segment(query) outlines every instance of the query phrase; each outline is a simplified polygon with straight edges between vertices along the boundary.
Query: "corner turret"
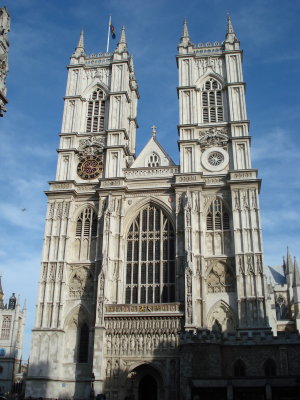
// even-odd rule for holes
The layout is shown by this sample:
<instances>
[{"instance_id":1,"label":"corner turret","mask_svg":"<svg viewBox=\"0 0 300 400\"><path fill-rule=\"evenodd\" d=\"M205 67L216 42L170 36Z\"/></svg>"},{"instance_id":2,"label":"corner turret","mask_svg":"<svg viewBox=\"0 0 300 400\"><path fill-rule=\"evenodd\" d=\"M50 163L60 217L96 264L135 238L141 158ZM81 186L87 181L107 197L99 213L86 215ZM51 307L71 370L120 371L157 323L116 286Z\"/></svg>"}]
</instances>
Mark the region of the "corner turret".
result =
<instances>
[{"instance_id":1,"label":"corner turret","mask_svg":"<svg viewBox=\"0 0 300 400\"><path fill-rule=\"evenodd\" d=\"M77 45L71 57L71 64L78 63L82 63L84 59L80 59L85 57L84 38L84 34L83 29L80 34L79 40Z\"/></svg>"},{"instance_id":2,"label":"corner turret","mask_svg":"<svg viewBox=\"0 0 300 400\"><path fill-rule=\"evenodd\" d=\"M240 48L240 43L236 36L234 29L232 24L230 15L228 15L227 20L227 30L224 43L226 51L227 50L236 50Z\"/></svg>"},{"instance_id":3,"label":"corner turret","mask_svg":"<svg viewBox=\"0 0 300 400\"><path fill-rule=\"evenodd\" d=\"M186 16L184 19L183 27L183 31L178 48L179 53L182 54L189 53L192 48L192 44L190 38L188 30Z\"/></svg>"}]
</instances>

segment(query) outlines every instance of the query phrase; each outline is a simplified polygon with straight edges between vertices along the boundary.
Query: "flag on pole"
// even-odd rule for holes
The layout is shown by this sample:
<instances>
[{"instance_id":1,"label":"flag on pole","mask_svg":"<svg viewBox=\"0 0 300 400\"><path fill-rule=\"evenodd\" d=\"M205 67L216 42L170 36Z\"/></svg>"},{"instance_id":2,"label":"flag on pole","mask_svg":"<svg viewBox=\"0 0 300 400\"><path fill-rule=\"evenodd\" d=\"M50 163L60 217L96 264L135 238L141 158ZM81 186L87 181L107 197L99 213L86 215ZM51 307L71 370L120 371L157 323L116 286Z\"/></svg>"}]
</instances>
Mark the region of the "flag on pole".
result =
<instances>
[{"instance_id":1,"label":"flag on pole","mask_svg":"<svg viewBox=\"0 0 300 400\"><path fill-rule=\"evenodd\" d=\"M110 25L110 30L112 39L115 39L116 38L115 29L113 25L112 24L111 22Z\"/></svg>"}]
</instances>

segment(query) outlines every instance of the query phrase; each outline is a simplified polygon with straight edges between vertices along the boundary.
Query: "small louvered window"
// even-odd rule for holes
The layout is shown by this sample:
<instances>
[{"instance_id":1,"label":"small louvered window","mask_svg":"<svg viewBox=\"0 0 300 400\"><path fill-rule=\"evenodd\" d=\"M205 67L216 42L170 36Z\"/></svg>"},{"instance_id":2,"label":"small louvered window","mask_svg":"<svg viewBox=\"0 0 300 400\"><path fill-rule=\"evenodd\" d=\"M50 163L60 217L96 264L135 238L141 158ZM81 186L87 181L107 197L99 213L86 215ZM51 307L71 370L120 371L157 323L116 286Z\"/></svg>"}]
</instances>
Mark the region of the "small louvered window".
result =
<instances>
[{"instance_id":1,"label":"small louvered window","mask_svg":"<svg viewBox=\"0 0 300 400\"><path fill-rule=\"evenodd\" d=\"M104 123L105 107L104 92L99 88L93 92L90 100L88 103L87 121L86 128L86 132L100 132L104 130Z\"/></svg>"},{"instance_id":2,"label":"small louvered window","mask_svg":"<svg viewBox=\"0 0 300 400\"><path fill-rule=\"evenodd\" d=\"M97 236L97 227L98 223L97 220L97 216L94 210L90 208L86 208L80 215L77 220L76 227L76 237L84 237Z\"/></svg>"},{"instance_id":3,"label":"small louvered window","mask_svg":"<svg viewBox=\"0 0 300 400\"><path fill-rule=\"evenodd\" d=\"M208 210L206 217L206 227L207 231L218 231L229 230L230 228L229 215L225 208L224 207L223 203L220 199L216 198L211 204Z\"/></svg>"},{"instance_id":4,"label":"small louvered window","mask_svg":"<svg viewBox=\"0 0 300 400\"><path fill-rule=\"evenodd\" d=\"M205 82L202 88L202 117L203 123L216 122L221 122L224 120L223 111L223 107L222 90L221 83L211 78Z\"/></svg>"}]
</instances>

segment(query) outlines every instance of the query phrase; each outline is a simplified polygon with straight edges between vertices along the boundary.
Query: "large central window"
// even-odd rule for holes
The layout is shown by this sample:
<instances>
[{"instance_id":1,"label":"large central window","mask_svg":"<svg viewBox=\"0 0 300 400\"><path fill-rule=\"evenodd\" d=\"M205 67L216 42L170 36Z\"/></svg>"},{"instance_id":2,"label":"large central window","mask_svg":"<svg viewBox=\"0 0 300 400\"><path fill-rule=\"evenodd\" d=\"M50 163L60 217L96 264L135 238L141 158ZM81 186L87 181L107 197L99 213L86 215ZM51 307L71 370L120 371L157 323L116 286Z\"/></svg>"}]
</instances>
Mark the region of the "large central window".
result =
<instances>
[{"instance_id":1,"label":"large central window","mask_svg":"<svg viewBox=\"0 0 300 400\"><path fill-rule=\"evenodd\" d=\"M174 244L175 238L173 226L164 212L159 208L150 203L146 208L142 209L135 219L130 228L127 237L127 254L126 277L125 303L162 303L175 301L175 248Z\"/></svg>"}]
</instances>

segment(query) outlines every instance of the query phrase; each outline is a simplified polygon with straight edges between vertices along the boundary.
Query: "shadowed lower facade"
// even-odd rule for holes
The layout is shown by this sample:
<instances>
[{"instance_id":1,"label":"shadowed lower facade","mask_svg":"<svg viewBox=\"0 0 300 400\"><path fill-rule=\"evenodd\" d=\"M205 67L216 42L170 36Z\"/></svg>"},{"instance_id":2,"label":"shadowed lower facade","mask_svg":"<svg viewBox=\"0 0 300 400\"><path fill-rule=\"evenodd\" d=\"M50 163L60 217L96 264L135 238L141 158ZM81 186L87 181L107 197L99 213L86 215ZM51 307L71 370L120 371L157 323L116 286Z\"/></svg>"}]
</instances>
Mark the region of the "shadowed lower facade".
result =
<instances>
[{"instance_id":1,"label":"shadowed lower facade","mask_svg":"<svg viewBox=\"0 0 300 400\"><path fill-rule=\"evenodd\" d=\"M212 396L216 399L294 399L299 388L300 367L299 314L300 284L299 271L289 252L282 270L284 284L267 283L263 257L259 201L260 179L251 165L249 127L246 110L240 43L228 18L225 41L196 45L191 42L186 23L178 47L177 63L179 72L178 92L180 117L178 126L180 162L177 166L159 143L155 125L149 141L139 155L135 155L138 90L132 58L128 52L124 27L114 53L86 55L83 33L70 60L59 149L56 179L50 185L35 327L33 332L26 396L52 398L88 398L94 394L105 393L108 400L139 399L200 399Z\"/></svg>"}]
</instances>

